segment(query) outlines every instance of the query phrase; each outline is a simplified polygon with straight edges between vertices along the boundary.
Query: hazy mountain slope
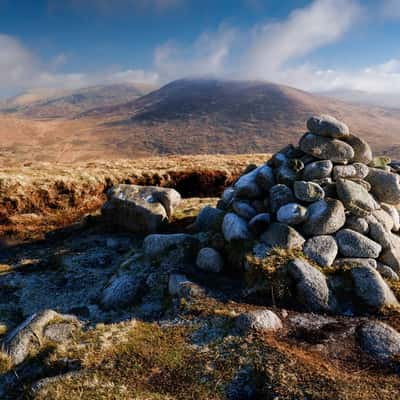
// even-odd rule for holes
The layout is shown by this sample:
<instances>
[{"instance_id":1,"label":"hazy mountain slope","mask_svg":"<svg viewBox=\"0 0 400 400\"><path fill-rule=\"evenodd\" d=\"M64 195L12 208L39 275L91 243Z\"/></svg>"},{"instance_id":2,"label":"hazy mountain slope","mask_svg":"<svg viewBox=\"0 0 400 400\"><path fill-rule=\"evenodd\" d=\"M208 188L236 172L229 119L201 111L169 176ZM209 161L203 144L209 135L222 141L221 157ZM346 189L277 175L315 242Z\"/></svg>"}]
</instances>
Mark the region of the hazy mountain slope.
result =
<instances>
[{"instance_id":1,"label":"hazy mountain slope","mask_svg":"<svg viewBox=\"0 0 400 400\"><path fill-rule=\"evenodd\" d=\"M112 120L101 129L105 132L112 128L113 135L124 136L124 146L134 143L144 150L154 151L158 153L236 153L273 151L289 141L297 141L300 134L305 131L304 121L313 113L330 113L346 121L354 132L365 137L381 150L391 150L400 145L400 110L396 110L346 103L335 99L315 95L285 86L262 82L220 81L216 80L178 80L134 101L111 107L105 107L82 114L83 117L100 118Z\"/></svg>"},{"instance_id":2,"label":"hazy mountain slope","mask_svg":"<svg viewBox=\"0 0 400 400\"><path fill-rule=\"evenodd\" d=\"M16 114L27 117L38 118L60 118L58 117L72 118L77 114L90 109L99 107L110 106L120 103L128 102L144 95L155 89L155 87L148 85L123 83L125 84L118 84L97 86L74 90L62 90L40 89L30 91L0 102L0 112Z\"/></svg>"},{"instance_id":3,"label":"hazy mountain slope","mask_svg":"<svg viewBox=\"0 0 400 400\"><path fill-rule=\"evenodd\" d=\"M366 138L377 152L387 152L400 159L400 110L352 104L322 96L318 96L285 86L262 82L221 81L217 80L178 80L135 100L95 108L78 114L74 114L78 108L84 110L83 106L64 101L75 111L67 111L67 115L77 115L72 119L60 118L41 122L40 127L25 116L22 122L20 117L13 119L13 127L5 126L0 117L0 158L5 160L11 155L17 160L25 160L28 155L35 160L82 161L100 159L130 158L154 155L175 154L212 154L263 153L275 151L289 142L296 143L305 131L305 121L311 114L328 113L336 116L347 123L353 132ZM15 137L21 137L27 129L32 131L16 144ZM89 100L83 104L95 104ZM60 99L57 104L66 104Z\"/></svg>"}]
</instances>

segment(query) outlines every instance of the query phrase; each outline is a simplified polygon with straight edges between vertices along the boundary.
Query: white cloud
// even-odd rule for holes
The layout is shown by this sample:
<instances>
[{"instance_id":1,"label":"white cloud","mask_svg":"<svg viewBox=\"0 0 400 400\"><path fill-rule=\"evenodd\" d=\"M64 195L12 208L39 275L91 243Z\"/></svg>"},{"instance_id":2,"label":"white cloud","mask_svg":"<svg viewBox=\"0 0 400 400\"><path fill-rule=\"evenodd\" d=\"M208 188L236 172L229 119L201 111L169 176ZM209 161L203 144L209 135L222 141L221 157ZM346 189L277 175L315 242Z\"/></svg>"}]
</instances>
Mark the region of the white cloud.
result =
<instances>
[{"instance_id":1,"label":"white cloud","mask_svg":"<svg viewBox=\"0 0 400 400\"><path fill-rule=\"evenodd\" d=\"M302 9L294 10L289 16L286 21L266 24L261 26L257 26L253 31L250 49L245 55L244 66L247 74L252 77L263 78L268 78L270 74L277 71L288 62L302 57L319 48L335 42L343 36L361 15L361 9L357 2L350 0L316 0L308 6Z\"/></svg>"},{"instance_id":2,"label":"white cloud","mask_svg":"<svg viewBox=\"0 0 400 400\"><path fill-rule=\"evenodd\" d=\"M25 47L20 41L13 37L6 35L0 34L0 95L8 95L22 90L34 88L66 88L71 89L104 83L134 82L143 83L157 83L159 78L157 73L141 70L131 69L125 70L117 68L113 68L93 73L65 73L57 72L58 68L68 61L68 57L64 54L60 54L53 59L48 65L44 65L41 60Z\"/></svg>"},{"instance_id":3,"label":"white cloud","mask_svg":"<svg viewBox=\"0 0 400 400\"><path fill-rule=\"evenodd\" d=\"M164 80L169 80L179 78L183 76L192 76L201 75L205 76L214 75L223 75L226 71L226 62L230 54L236 34L235 29L222 26L215 32L209 32L201 34L197 40L190 47L181 47L173 42L167 42L155 49L154 58L154 66Z\"/></svg>"}]
</instances>

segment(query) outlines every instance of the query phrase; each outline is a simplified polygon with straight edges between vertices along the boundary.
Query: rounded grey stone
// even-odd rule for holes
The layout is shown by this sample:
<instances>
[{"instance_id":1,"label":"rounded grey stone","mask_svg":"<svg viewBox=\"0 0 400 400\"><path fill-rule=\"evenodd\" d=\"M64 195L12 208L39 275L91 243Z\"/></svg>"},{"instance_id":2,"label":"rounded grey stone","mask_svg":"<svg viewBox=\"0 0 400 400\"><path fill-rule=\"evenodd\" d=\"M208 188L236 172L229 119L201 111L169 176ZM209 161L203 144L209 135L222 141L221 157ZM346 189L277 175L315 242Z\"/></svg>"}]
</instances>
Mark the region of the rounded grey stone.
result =
<instances>
[{"instance_id":1,"label":"rounded grey stone","mask_svg":"<svg viewBox=\"0 0 400 400\"><path fill-rule=\"evenodd\" d=\"M307 218L307 208L296 203L288 203L280 208L277 213L277 220L282 223L290 225L297 225L303 223Z\"/></svg>"},{"instance_id":2,"label":"rounded grey stone","mask_svg":"<svg viewBox=\"0 0 400 400\"><path fill-rule=\"evenodd\" d=\"M311 236L332 234L338 231L345 223L346 219L344 206L340 201L332 199L325 199L311 204L308 208L308 218L303 227L305 234Z\"/></svg>"},{"instance_id":3,"label":"rounded grey stone","mask_svg":"<svg viewBox=\"0 0 400 400\"><path fill-rule=\"evenodd\" d=\"M330 294L325 275L305 261L298 259L296 259L289 262L288 267L288 272L295 282L296 286L296 300L308 311L321 312L325 312L329 310L329 302Z\"/></svg>"},{"instance_id":4,"label":"rounded grey stone","mask_svg":"<svg viewBox=\"0 0 400 400\"><path fill-rule=\"evenodd\" d=\"M363 179L367 176L369 172L369 168L365 164L359 163L355 163L348 165L338 165L333 168L333 179L336 180L339 178L356 179Z\"/></svg>"},{"instance_id":5,"label":"rounded grey stone","mask_svg":"<svg viewBox=\"0 0 400 400\"><path fill-rule=\"evenodd\" d=\"M372 240L365 236L357 232L350 229L343 229L336 233L336 239L338 246L340 254L346 257L367 258L377 258L379 255L382 249L381 245Z\"/></svg>"},{"instance_id":6,"label":"rounded grey stone","mask_svg":"<svg viewBox=\"0 0 400 400\"><path fill-rule=\"evenodd\" d=\"M279 223L272 223L264 233L260 236L260 241L266 244L272 248L277 247L285 249L300 248L304 245L305 239L293 228L285 224Z\"/></svg>"},{"instance_id":7,"label":"rounded grey stone","mask_svg":"<svg viewBox=\"0 0 400 400\"><path fill-rule=\"evenodd\" d=\"M202 248L199 252L196 260L196 264L199 269L209 272L218 273L222 270L223 266L223 259L219 252L212 248L206 247L207 248Z\"/></svg>"},{"instance_id":8,"label":"rounded grey stone","mask_svg":"<svg viewBox=\"0 0 400 400\"><path fill-rule=\"evenodd\" d=\"M306 165L303 171L303 179L308 181L313 180L317 180L326 178L330 176L333 168L333 164L331 160L322 160L320 161L316 161Z\"/></svg>"},{"instance_id":9,"label":"rounded grey stone","mask_svg":"<svg viewBox=\"0 0 400 400\"><path fill-rule=\"evenodd\" d=\"M235 192L235 196L239 198L252 199L257 198L262 195L262 190L259 186L256 181L259 170L263 167L259 167L246 174L242 175L236 182L234 185Z\"/></svg>"},{"instance_id":10,"label":"rounded grey stone","mask_svg":"<svg viewBox=\"0 0 400 400\"><path fill-rule=\"evenodd\" d=\"M276 212L278 209L284 205L295 201L292 190L287 186L282 184L280 184L273 186L270 190L269 198L270 202L270 207L272 212Z\"/></svg>"},{"instance_id":11,"label":"rounded grey stone","mask_svg":"<svg viewBox=\"0 0 400 400\"><path fill-rule=\"evenodd\" d=\"M248 220L252 219L253 217L257 215L257 213L255 209L249 204L243 201L234 201L232 205L232 207L236 214L245 219Z\"/></svg>"},{"instance_id":12,"label":"rounded grey stone","mask_svg":"<svg viewBox=\"0 0 400 400\"><path fill-rule=\"evenodd\" d=\"M339 178L336 183L336 186L338 198L342 201L346 209L350 211L353 214L360 217L365 217L371 214L375 210L379 208L379 204L375 200L368 192L364 187L350 180Z\"/></svg>"},{"instance_id":13,"label":"rounded grey stone","mask_svg":"<svg viewBox=\"0 0 400 400\"><path fill-rule=\"evenodd\" d=\"M271 187L275 185L275 179L274 174L272 168L267 165L261 166L258 170L256 177L256 181L260 188L264 190L264 191L268 191Z\"/></svg>"},{"instance_id":14,"label":"rounded grey stone","mask_svg":"<svg viewBox=\"0 0 400 400\"><path fill-rule=\"evenodd\" d=\"M349 135L349 129L347 125L332 116L323 114L323 115L314 116L308 119L307 124L307 128L311 132L317 135L329 137L334 138L341 138L345 137Z\"/></svg>"},{"instance_id":15,"label":"rounded grey stone","mask_svg":"<svg viewBox=\"0 0 400 400\"><path fill-rule=\"evenodd\" d=\"M400 218L398 210L392 205L384 203L381 203L381 206L382 210L389 214L391 216L393 223L393 225L392 230L395 232L399 231L400 227Z\"/></svg>"},{"instance_id":16,"label":"rounded grey stone","mask_svg":"<svg viewBox=\"0 0 400 400\"><path fill-rule=\"evenodd\" d=\"M382 263L378 262L377 265L377 269L379 273L380 273L382 277L390 280L394 280L396 281L400 280L400 279L399 275L395 272L394 273L393 269L386 265Z\"/></svg>"},{"instance_id":17,"label":"rounded grey stone","mask_svg":"<svg viewBox=\"0 0 400 400\"><path fill-rule=\"evenodd\" d=\"M335 240L332 236L328 235L323 235L321 236L315 236L307 240L304 246L303 250L305 255L314 261L321 266L327 267L332 265L336 257L338 252L338 248L337 244Z\"/></svg>"},{"instance_id":18,"label":"rounded grey stone","mask_svg":"<svg viewBox=\"0 0 400 400\"><path fill-rule=\"evenodd\" d=\"M204 232L216 230L220 230L222 222L224 216L224 212L222 210L209 206L205 206L207 207L202 208L197 217L195 223L196 229L199 231Z\"/></svg>"},{"instance_id":19,"label":"rounded grey stone","mask_svg":"<svg viewBox=\"0 0 400 400\"><path fill-rule=\"evenodd\" d=\"M396 356L400 355L400 333L390 326L380 321L369 321L362 324L357 330L357 337L360 344L361 348L372 356L380 361L389 362Z\"/></svg>"},{"instance_id":20,"label":"rounded grey stone","mask_svg":"<svg viewBox=\"0 0 400 400\"><path fill-rule=\"evenodd\" d=\"M335 163L341 163L345 164L349 162L354 156L354 152L351 146L344 142L340 140L323 137L310 133L308 133L302 137L300 141L300 147L302 151L315 157L324 160L328 159Z\"/></svg>"},{"instance_id":21,"label":"rounded grey stone","mask_svg":"<svg viewBox=\"0 0 400 400\"><path fill-rule=\"evenodd\" d=\"M248 226L250 230L253 234L257 236L264 232L265 232L269 225L271 219L270 214L266 213L261 213L254 217L248 224Z\"/></svg>"},{"instance_id":22,"label":"rounded grey stone","mask_svg":"<svg viewBox=\"0 0 400 400\"><path fill-rule=\"evenodd\" d=\"M235 323L236 327L239 331L243 333L247 333L253 331L266 331L277 330L282 329L283 325L280 319L276 314L269 310L257 310L243 313L237 318Z\"/></svg>"},{"instance_id":23,"label":"rounded grey stone","mask_svg":"<svg viewBox=\"0 0 400 400\"><path fill-rule=\"evenodd\" d=\"M294 184L294 193L296 198L302 201L309 202L313 202L321 200L325 197L325 193L322 187L318 184L313 182L301 181L295 181Z\"/></svg>"},{"instance_id":24,"label":"rounded grey stone","mask_svg":"<svg viewBox=\"0 0 400 400\"><path fill-rule=\"evenodd\" d=\"M400 249L396 246L394 246L394 247L386 249L383 250L379 258L380 261L385 264L392 268L395 272L400 273Z\"/></svg>"},{"instance_id":25,"label":"rounded grey stone","mask_svg":"<svg viewBox=\"0 0 400 400\"><path fill-rule=\"evenodd\" d=\"M363 139L352 134L349 135L342 139L347 143L353 148L354 152L353 161L363 163L367 165L371 163L373 157L371 149L368 143Z\"/></svg>"},{"instance_id":26,"label":"rounded grey stone","mask_svg":"<svg viewBox=\"0 0 400 400\"><path fill-rule=\"evenodd\" d=\"M371 185L372 189L371 190L372 193L378 201L383 202L390 204L396 205L400 203L400 176L396 174L380 169L374 168L370 168L369 173L366 179Z\"/></svg>"},{"instance_id":27,"label":"rounded grey stone","mask_svg":"<svg viewBox=\"0 0 400 400\"><path fill-rule=\"evenodd\" d=\"M354 215L350 214L346 216L346 222L345 227L353 230L359 233L364 234L368 234L369 230L369 226L368 221L364 218L358 217Z\"/></svg>"},{"instance_id":28,"label":"rounded grey stone","mask_svg":"<svg viewBox=\"0 0 400 400\"><path fill-rule=\"evenodd\" d=\"M381 276L377 270L368 266L356 267L351 269L351 273L357 296L362 300L363 304L374 309L380 309L384 307L397 306L398 304L396 297Z\"/></svg>"},{"instance_id":29,"label":"rounded grey stone","mask_svg":"<svg viewBox=\"0 0 400 400\"><path fill-rule=\"evenodd\" d=\"M122 275L115 277L104 290L102 294L101 301L102 306L106 309L114 309L119 308L133 304L141 289L142 285L141 281L137 279L134 275L130 274L122 274Z\"/></svg>"},{"instance_id":30,"label":"rounded grey stone","mask_svg":"<svg viewBox=\"0 0 400 400\"><path fill-rule=\"evenodd\" d=\"M358 267L368 266L375 269L377 268L377 262L375 259L369 258L338 258L334 261L333 265L336 267L345 267L349 268Z\"/></svg>"},{"instance_id":31,"label":"rounded grey stone","mask_svg":"<svg viewBox=\"0 0 400 400\"><path fill-rule=\"evenodd\" d=\"M225 240L229 242L233 240L247 240L252 238L251 232L249 231L246 220L233 213L227 213L224 218L222 226L222 229Z\"/></svg>"}]
</instances>

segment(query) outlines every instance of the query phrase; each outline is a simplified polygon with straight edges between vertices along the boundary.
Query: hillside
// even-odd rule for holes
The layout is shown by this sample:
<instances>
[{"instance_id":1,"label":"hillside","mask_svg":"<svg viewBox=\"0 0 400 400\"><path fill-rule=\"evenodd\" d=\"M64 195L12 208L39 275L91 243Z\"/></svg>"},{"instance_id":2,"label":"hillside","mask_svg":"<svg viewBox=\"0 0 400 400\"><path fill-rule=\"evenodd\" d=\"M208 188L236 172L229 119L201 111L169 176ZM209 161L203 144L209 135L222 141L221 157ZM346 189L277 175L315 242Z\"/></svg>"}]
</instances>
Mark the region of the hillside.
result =
<instances>
[{"instance_id":1,"label":"hillside","mask_svg":"<svg viewBox=\"0 0 400 400\"><path fill-rule=\"evenodd\" d=\"M0 113L13 114L33 118L61 118L59 117L72 118L77 114L90 109L100 107L111 106L123 102L131 101L140 97L155 89L152 85L132 84L125 83L123 84L117 84L96 86L75 90L64 90L38 89L29 91L9 99L0 102Z\"/></svg>"},{"instance_id":2,"label":"hillside","mask_svg":"<svg viewBox=\"0 0 400 400\"><path fill-rule=\"evenodd\" d=\"M12 116L0 116L0 163L12 158L13 162L24 162L28 160L70 162L103 159L115 159L177 154L235 154L272 152L297 138L300 133L305 131L304 121L310 114L328 113L347 121L351 131L367 139L378 153L387 153L397 158L400 153L400 110L353 104L322 96L318 96L285 86L264 82L209 80L179 80L141 97L126 101L127 91L121 96L111 92L107 97L78 101L74 104L73 97L65 97L53 102L35 102ZM113 105L93 107L93 105L112 100L116 100ZM53 114L64 118L49 118ZM48 120L35 121L40 117ZM133 92L132 97L138 96Z\"/></svg>"}]
</instances>

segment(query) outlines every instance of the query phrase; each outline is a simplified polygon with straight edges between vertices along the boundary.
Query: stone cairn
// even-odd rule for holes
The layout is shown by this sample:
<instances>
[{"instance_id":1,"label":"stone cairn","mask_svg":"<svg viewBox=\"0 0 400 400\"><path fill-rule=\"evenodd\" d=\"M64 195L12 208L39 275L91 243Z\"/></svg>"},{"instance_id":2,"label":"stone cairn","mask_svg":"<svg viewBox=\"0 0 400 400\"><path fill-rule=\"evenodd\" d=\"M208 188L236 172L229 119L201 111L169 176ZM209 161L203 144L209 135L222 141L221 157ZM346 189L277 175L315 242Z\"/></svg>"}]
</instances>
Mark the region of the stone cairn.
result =
<instances>
[{"instance_id":1,"label":"stone cairn","mask_svg":"<svg viewBox=\"0 0 400 400\"><path fill-rule=\"evenodd\" d=\"M400 177L397 173L397 166L387 157L373 157L370 146L361 138L351 134L345 124L328 115L312 116L307 122L308 132L301 138L298 146L289 145L278 152L265 164L258 167L250 166L234 185L224 191L216 209L208 207L200 212L197 220L198 230L207 230L218 215L222 220L221 230L226 244L253 240L253 253L261 258L267 256L272 249L277 247L288 250L302 249L306 258L294 260L289 264L289 272L297 283L301 299L306 308L315 311L327 311L337 308L338 295L331 289L336 285L333 280L329 281L323 273L324 268L346 267L351 269L352 291L356 293L358 300L373 309L397 305L395 296L383 278L397 281L400 270L400 219L397 207L400 203ZM218 256L210 249L204 250L199 254L200 264L215 265ZM322 268L312 267L314 261Z\"/></svg>"}]
</instances>

